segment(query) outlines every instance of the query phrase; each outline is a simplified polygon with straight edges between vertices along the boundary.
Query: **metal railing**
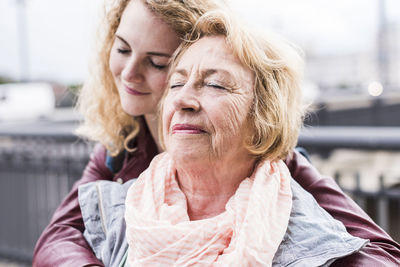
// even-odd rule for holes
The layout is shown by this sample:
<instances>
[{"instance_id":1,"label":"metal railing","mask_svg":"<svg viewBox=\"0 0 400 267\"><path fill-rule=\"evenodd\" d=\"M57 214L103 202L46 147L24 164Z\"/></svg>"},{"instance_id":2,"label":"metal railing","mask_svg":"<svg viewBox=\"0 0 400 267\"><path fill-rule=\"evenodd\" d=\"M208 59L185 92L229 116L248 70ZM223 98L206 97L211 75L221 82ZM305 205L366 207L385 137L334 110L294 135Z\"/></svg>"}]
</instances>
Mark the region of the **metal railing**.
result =
<instances>
[{"instance_id":1,"label":"metal railing","mask_svg":"<svg viewBox=\"0 0 400 267\"><path fill-rule=\"evenodd\" d=\"M310 126L312 127L305 127L300 134L298 145L306 148L310 152L328 155L334 149L342 148L368 150L383 150L400 151L400 127L368 127L328 126L322 126L316 127Z\"/></svg>"},{"instance_id":2,"label":"metal railing","mask_svg":"<svg viewBox=\"0 0 400 267\"><path fill-rule=\"evenodd\" d=\"M326 99L318 99L318 103L313 104L313 110L306 119L306 124L317 126L328 126L332 125L339 126L372 126L386 127L384 126L400 127L400 122L398 116L396 115L400 113L400 89L393 89L392 93L388 91L380 97L368 97L361 94L345 95L340 94L334 96L330 95L323 97Z\"/></svg>"},{"instance_id":3,"label":"metal railing","mask_svg":"<svg viewBox=\"0 0 400 267\"><path fill-rule=\"evenodd\" d=\"M379 188L375 191L366 191L361 189L360 182L360 175L356 172L354 178L356 181L356 186L351 189L344 188L343 190L350 195L357 204L373 218L375 222L392 236L395 240L400 241L400 228L399 230L400 220L399 214L400 208L400 187L389 188L385 187L385 176L381 175L379 178ZM341 185L341 177L340 172L337 172L334 177L339 186ZM399 178L399 186L400 184L400 176Z\"/></svg>"},{"instance_id":4,"label":"metal railing","mask_svg":"<svg viewBox=\"0 0 400 267\"><path fill-rule=\"evenodd\" d=\"M319 154L326 159L334 150L341 149L361 150L366 152L377 151L395 151L400 153L400 127L350 127L344 126L340 127L334 126L328 126L324 127L310 127L303 129L299 139L298 145L305 148L310 154ZM387 187L386 177L383 170L379 177L368 177L368 179L378 179L379 186L373 190L364 190L361 184L360 170L354 172L352 176L354 186L350 188L343 185L344 174L339 166L333 175L335 180L344 191L351 196L360 207L379 225L393 237L396 241L400 242L400 174L397 178L397 182Z\"/></svg>"},{"instance_id":5,"label":"metal railing","mask_svg":"<svg viewBox=\"0 0 400 267\"><path fill-rule=\"evenodd\" d=\"M79 179L88 160L93 144L81 141L69 131L62 131L58 129L52 132L38 132L34 133L12 132L6 130L0 131L0 212L1 216L0 223L0 257L26 262L31 261L35 243L43 230L50 220L52 215L59 204L69 191L75 181Z\"/></svg>"},{"instance_id":6,"label":"metal railing","mask_svg":"<svg viewBox=\"0 0 400 267\"><path fill-rule=\"evenodd\" d=\"M49 222L56 208L70 189L75 181L79 179L88 160L94 144L81 141L72 134L73 125L65 127L61 125L57 127L37 127L28 131L16 128L0 129L0 240L0 257L27 262L31 261L34 246L43 229ZM386 134L373 128L355 129L345 127L339 128L327 128L315 127L303 131L299 140L299 145L305 147L309 152L327 154L335 148L357 147L363 149L375 149L383 147L387 149L400 149L400 130L396 128L388 129ZM399 210L400 204L400 193L395 190L382 187L378 191L373 193L363 191L359 186L347 191L371 217L391 233L391 229L400 225ZM340 185L341 179L340 169L335 177ZM398 212L391 212L396 208ZM358 179L356 174L354 179Z\"/></svg>"}]
</instances>

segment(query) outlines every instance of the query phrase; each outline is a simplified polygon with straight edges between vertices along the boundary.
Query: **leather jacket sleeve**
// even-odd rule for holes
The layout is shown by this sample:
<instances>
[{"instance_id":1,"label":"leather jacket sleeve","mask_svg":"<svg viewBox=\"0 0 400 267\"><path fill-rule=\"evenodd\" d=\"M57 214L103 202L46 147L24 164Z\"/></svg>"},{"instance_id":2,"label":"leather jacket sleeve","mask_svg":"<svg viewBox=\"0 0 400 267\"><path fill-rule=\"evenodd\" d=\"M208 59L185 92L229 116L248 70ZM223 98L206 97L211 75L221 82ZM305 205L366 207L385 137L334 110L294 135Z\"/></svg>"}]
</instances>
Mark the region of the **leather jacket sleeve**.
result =
<instances>
[{"instance_id":1,"label":"leather jacket sleeve","mask_svg":"<svg viewBox=\"0 0 400 267\"><path fill-rule=\"evenodd\" d=\"M113 180L113 175L105 165L106 155L106 151L104 147L97 144L83 173L82 178L75 183L72 189L57 209L54 214L50 224L46 227L38 241L34 250L33 265L38 267L71 266L103 265L96 257L82 235L84 228L82 217L78 202L78 189L79 185L100 179L109 180Z\"/></svg>"},{"instance_id":2,"label":"leather jacket sleeve","mask_svg":"<svg viewBox=\"0 0 400 267\"><path fill-rule=\"evenodd\" d=\"M97 259L83 236L84 226L81 212L78 201L78 187L82 184L98 180L108 180L119 181L120 179L124 182L137 177L148 167L152 159L157 153L157 147L145 122L141 116L137 118L140 125L140 130L132 145L133 147L137 143L136 150L123 157L116 156L110 159L104 146L100 144L96 145L88 163L83 173L82 178L75 183L71 191L56 210L50 223L45 229L39 239L34 250L33 261L33 266L38 267L52 267L57 266L74 267L94 265L103 266L103 264Z\"/></svg>"},{"instance_id":3,"label":"leather jacket sleeve","mask_svg":"<svg viewBox=\"0 0 400 267\"><path fill-rule=\"evenodd\" d=\"M359 252L340 259L334 262L331 266L400 266L400 245L396 242L371 219L351 198L344 194L335 181L330 177L321 176L317 170L298 152L294 152L292 158L286 161L293 178L307 191L312 194L319 204L323 208L336 219L342 222L349 233L355 236L370 240L370 242Z\"/></svg>"}]
</instances>

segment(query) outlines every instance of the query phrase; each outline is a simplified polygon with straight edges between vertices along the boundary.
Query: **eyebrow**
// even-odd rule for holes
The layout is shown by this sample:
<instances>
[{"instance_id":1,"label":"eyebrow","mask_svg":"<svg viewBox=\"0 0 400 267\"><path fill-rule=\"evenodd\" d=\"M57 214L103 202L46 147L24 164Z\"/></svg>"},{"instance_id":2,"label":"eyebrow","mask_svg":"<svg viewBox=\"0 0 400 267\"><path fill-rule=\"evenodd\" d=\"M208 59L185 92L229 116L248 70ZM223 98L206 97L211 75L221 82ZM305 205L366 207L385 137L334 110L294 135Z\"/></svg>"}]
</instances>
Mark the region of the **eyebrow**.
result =
<instances>
[{"instance_id":1,"label":"eyebrow","mask_svg":"<svg viewBox=\"0 0 400 267\"><path fill-rule=\"evenodd\" d=\"M203 77L207 77L213 74L217 73L221 73L225 76L229 77L233 76L229 72L223 69L207 69L202 71L201 72L201 73ZM177 73L183 75L181 76L186 76L188 75L186 70L184 69L177 69L171 74L173 74Z\"/></svg>"},{"instance_id":2,"label":"eyebrow","mask_svg":"<svg viewBox=\"0 0 400 267\"><path fill-rule=\"evenodd\" d=\"M172 56L166 53L158 52L148 52L145 54L153 56L167 57L169 58ZM117 34L116 33L116 38L123 42L126 46L130 47L130 46L126 40Z\"/></svg>"},{"instance_id":3,"label":"eyebrow","mask_svg":"<svg viewBox=\"0 0 400 267\"><path fill-rule=\"evenodd\" d=\"M206 77L207 77L213 74L218 73L222 73L223 75L230 76L230 73L225 70L221 69L207 69L203 72L203 76Z\"/></svg>"},{"instance_id":4,"label":"eyebrow","mask_svg":"<svg viewBox=\"0 0 400 267\"><path fill-rule=\"evenodd\" d=\"M175 69L172 74L178 73L179 74L183 76L187 76L187 71L184 69Z\"/></svg>"},{"instance_id":5,"label":"eyebrow","mask_svg":"<svg viewBox=\"0 0 400 267\"><path fill-rule=\"evenodd\" d=\"M158 52L147 52L148 55L157 56L163 57L167 57L169 58L172 56L166 53Z\"/></svg>"},{"instance_id":6,"label":"eyebrow","mask_svg":"<svg viewBox=\"0 0 400 267\"><path fill-rule=\"evenodd\" d=\"M116 34L116 38L123 42L125 45L130 47L128 43L120 36Z\"/></svg>"}]
</instances>

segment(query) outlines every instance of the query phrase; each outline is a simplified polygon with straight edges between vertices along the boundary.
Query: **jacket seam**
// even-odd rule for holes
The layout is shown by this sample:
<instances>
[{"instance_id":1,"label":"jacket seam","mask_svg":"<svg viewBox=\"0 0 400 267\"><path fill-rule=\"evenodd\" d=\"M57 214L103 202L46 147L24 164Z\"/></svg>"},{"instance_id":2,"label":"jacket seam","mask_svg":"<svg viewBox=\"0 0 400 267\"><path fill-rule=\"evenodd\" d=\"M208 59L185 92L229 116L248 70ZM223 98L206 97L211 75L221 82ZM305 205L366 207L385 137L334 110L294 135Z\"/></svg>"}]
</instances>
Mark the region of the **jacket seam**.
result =
<instances>
[{"instance_id":1,"label":"jacket seam","mask_svg":"<svg viewBox=\"0 0 400 267\"><path fill-rule=\"evenodd\" d=\"M103 203L103 198L102 193L100 189L100 181L97 181L96 184L96 189L98 194L99 202L99 206L100 216L101 224L104 234L105 232L105 237L107 237L107 232L108 232L105 221L105 215Z\"/></svg>"}]
</instances>

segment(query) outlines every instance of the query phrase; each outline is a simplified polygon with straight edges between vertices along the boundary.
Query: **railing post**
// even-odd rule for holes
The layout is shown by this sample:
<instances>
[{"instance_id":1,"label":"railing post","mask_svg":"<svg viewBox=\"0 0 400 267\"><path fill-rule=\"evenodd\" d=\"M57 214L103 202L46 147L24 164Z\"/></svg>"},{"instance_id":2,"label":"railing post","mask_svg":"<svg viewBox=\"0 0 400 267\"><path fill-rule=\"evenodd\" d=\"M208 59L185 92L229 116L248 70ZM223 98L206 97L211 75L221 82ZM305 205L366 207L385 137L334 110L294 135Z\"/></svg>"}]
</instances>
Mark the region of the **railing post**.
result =
<instances>
[{"instance_id":1,"label":"railing post","mask_svg":"<svg viewBox=\"0 0 400 267\"><path fill-rule=\"evenodd\" d=\"M364 210L366 210L366 198L364 194L362 194L361 183L360 179L361 180L359 172L357 171L355 174L356 183L356 187L354 191L354 195L353 196L356 203Z\"/></svg>"},{"instance_id":2,"label":"railing post","mask_svg":"<svg viewBox=\"0 0 400 267\"><path fill-rule=\"evenodd\" d=\"M336 170L334 174L334 179L336 183L337 183L339 187L342 187L340 183L340 177L341 179L340 174L340 172Z\"/></svg>"},{"instance_id":3,"label":"railing post","mask_svg":"<svg viewBox=\"0 0 400 267\"><path fill-rule=\"evenodd\" d=\"M377 223L386 231L388 231L388 214L388 197L387 199L384 183L384 176L380 174L379 179L379 184L380 186L378 194L378 214Z\"/></svg>"}]
</instances>

